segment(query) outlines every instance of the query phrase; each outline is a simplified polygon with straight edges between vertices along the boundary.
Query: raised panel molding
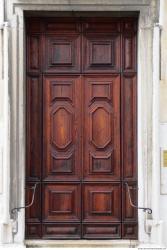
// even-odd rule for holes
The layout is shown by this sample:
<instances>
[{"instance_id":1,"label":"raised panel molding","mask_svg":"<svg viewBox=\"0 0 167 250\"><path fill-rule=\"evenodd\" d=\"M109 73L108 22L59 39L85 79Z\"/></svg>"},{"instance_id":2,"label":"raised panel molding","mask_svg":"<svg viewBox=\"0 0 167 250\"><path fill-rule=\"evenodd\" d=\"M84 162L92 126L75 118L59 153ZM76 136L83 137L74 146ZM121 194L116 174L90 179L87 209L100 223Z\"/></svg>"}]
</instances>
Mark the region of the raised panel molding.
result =
<instances>
[{"instance_id":1,"label":"raised panel molding","mask_svg":"<svg viewBox=\"0 0 167 250\"><path fill-rule=\"evenodd\" d=\"M90 191L90 202L91 200L90 206L90 210L92 214L111 214L112 216L113 208L113 196L112 192L114 191Z\"/></svg>"},{"instance_id":2,"label":"raised panel molding","mask_svg":"<svg viewBox=\"0 0 167 250\"><path fill-rule=\"evenodd\" d=\"M84 139L85 143L84 152L85 156L84 161L84 174L85 180L120 180L120 165L119 161L120 153L120 137L119 130L120 118L119 114L120 110L120 79L118 75L116 76L93 76L85 77L84 80L85 93L87 93L85 100L85 105L84 116L85 122L84 127L85 135Z\"/></svg>"},{"instance_id":3,"label":"raised panel molding","mask_svg":"<svg viewBox=\"0 0 167 250\"><path fill-rule=\"evenodd\" d=\"M72 143L72 129L73 119L73 115L69 109L66 107L60 106L58 107L52 111L51 116L51 140L53 145L54 145L60 150L64 149Z\"/></svg>"},{"instance_id":4,"label":"raised panel molding","mask_svg":"<svg viewBox=\"0 0 167 250\"><path fill-rule=\"evenodd\" d=\"M110 34L115 33L119 33L121 28L120 22L114 20L109 22L107 19L102 21L99 18L99 20L91 18L87 18L87 21L85 18L85 21L83 25L83 28L84 32L89 33L105 33Z\"/></svg>"},{"instance_id":5,"label":"raised panel molding","mask_svg":"<svg viewBox=\"0 0 167 250\"><path fill-rule=\"evenodd\" d=\"M125 75L122 82L123 86L122 85L123 91L123 101L122 114L124 126L122 127L123 137L122 135L123 145L123 178L129 180L136 180L137 176L136 167L135 167L137 163L137 127L136 123L137 113L137 95L136 97L137 90L136 81L136 77L135 75L129 76ZM129 113L133 115L129 116Z\"/></svg>"},{"instance_id":6,"label":"raised panel molding","mask_svg":"<svg viewBox=\"0 0 167 250\"><path fill-rule=\"evenodd\" d=\"M102 183L100 184L93 183L89 184L84 184L84 213L83 217L84 217L83 221L86 222L103 222L105 219L107 222L111 222L120 221L121 219L121 204L119 198L120 193L121 195L121 189L120 184L116 184L112 183L113 184L105 183L107 184Z\"/></svg>"},{"instance_id":7,"label":"raised panel molding","mask_svg":"<svg viewBox=\"0 0 167 250\"><path fill-rule=\"evenodd\" d=\"M124 52L123 63L123 68L124 72L135 72L136 70L136 35L132 33L127 33L123 35L123 48Z\"/></svg>"},{"instance_id":8,"label":"raised panel molding","mask_svg":"<svg viewBox=\"0 0 167 250\"><path fill-rule=\"evenodd\" d=\"M97 100L108 100L106 101L112 102L112 84L111 82L101 81L103 82L97 81L95 82L91 82L90 85L91 83L91 87L90 96L91 102L95 102Z\"/></svg>"},{"instance_id":9,"label":"raised panel molding","mask_svg":"<svg viewBox=\"0 0 167 250\"><path fill-rule=\"evenodd\" d=\"M39 73L40 67L40 37L39 35L29 35L27 38L28 48L27 48L29 53L27 53L28 57L27 60L28 58L28 71L30 72L34 72Z\"/></svg>"},{"instance_id":10,"label":"raised panel molding","mask_svg":"<svg viewBox=\"0 0 167 250\"><path fill-rule=\"evenodd\" d=\"M49 207L50 209L49 214L71 214L73 211L73 207L74 191L54 191L50 190L49 193Z\"/></svg>"},{"instance_id":11,"label":"raised panel molding","mask_svg":"<svg viewBox=\"0 0 167 250\"><path fill-rule=\"evenodd\" d=\"M39 223L26 223L25 231L25 235L27 239L40 239L42 235L41 226L41 224Z\"/></svg>"},{"instance_id":12,"label":"raised panel molding","mask_svg":"<svg viewBox=\"0 0 167 250\"><path fill-rule=\"evenodd\" d=\"M56 65L54 66L63 65L72 65L72 46L71 42L70 42L56 41L58 42L53 42L51 46L51 50L50 65Z\"/></svg>"},{"instance_id":13,"label":"raised panel molding","mask_svg":"<svg viewBox=\"0 0 167 250\"><path fill-rule=\"evenodd\" d=\"M48 60L45 60L45 71L48 72L80 72L80 36L77 34L68 34L64 37L63 34L56 34L54 35L46 36L45 56Z\"/></svg>"},{"instance_id":14,"label":"raised panel molding","mask_svg":"<svg viewBox=\"0 0 167 250\"><path fill-rule=\"evenodd\" d=\"M78 239L80 238L81 231L81 227L80 224L73 223L67 224L69 223L64 224L66 223L57 224L53 223L52 224L48 223L46 224L44 223L42 227L43 239Z\"/></svg>"},{"instance_id":15,"label":"raised panel molding","mask_svg":"<svg viewBox=\"0 0 167 250\"><path fill-rule=\"evenodd\" d=\"M51 163L52 167L50 175L51 174L74 174L74 166L75 164L74 153L70 153L70 154L66 156L66 155L63 154L61 157L61 154L58 154L58 156L53 154L51 155L52 161Z\"/></svg>"},{"instance_id":16,"label":"raised panel molding","mask_svg":"<svg viewBox=\"0 0 167 250\"><path fill-rule=\"evenodd\" d=\"M121 238L121 226L122 225L113 223L111 224L97 224L90 223L92 224L85 224L84 222L83 227L83 238L94 239L101 238L105 239L104 238L114 239L117 238Z\"/></svg>"},{"instance_id":17,"label":"raised panel molding","mask_svg":"<svg viewBox=\"0 0 167 250\"><path fill-rule=\"evenodd\" d=\"M122 235L123 233L122 238L125 239L136 239L137 233L138 235L138 230L137 223L124 223L126 224L122 224Z\"/></svg>"},{"instance_id":18,"label":"raised panel molding","mask_svg":"<svg viewBox=\"0 0 167 250\"><path fill-rule=\"evenodd\" d=\"M44 196L44 208L43 221L47 222L51 222L76 221L80 221L80 184L71 184L67 183L69 184L45 184L43 188Z\"/></svg>"},{"instance_id":19,"label":"raised panel molding","mask_svg":"<svg viewBox=\"0 0 167 250\"><path fill-rule=\"evenodd\" d=\"M80 24L75 18L71 18L69 21L69 18L63 18L62 22L60 22L60 19L55 17L53 18L48 18L46 22L44 22L44 28L47 33L53 33L53 32L57 34L62 34L62 31L66 33L67 34L75 34L80 33L81 29Z\"/></svg>"},{"instance_id":20,"label":"raised panel molding","mask_svg":"<svg viewBox=\"0 0 167 250\"><path fill-rule=\"evenodd\" d=\"M114 165L113 152L110 153L106 155L104 155L104 154L100 156L101 155L95 155L91 153L90 154L90 173L97 173L95 174L101 173L114 174Z\"/></svg>"},{"instance_id":21,"label":"raised panel molding","mask_svg":"<svg viewBox=\"0 0 167 250\"><path fill-rule=\"evenodd\" d=\"M26 156L27 154L26 161L27 165L26 172L26 179L30 181L39 181L41 176L41 150L42 152L41 143L41 134L42 130L41 125L41 98L42 92L40 86L41 82L41 78L37 77L29 77L31 76L27 77L27 125L26 123L27 131L27 149Z\"/></svg>"},{"instance_id":22,"label":"raised panel molding","mask_svg":"<svg viewBox=\"0 0 167 250\"><path fill-rule=\"evenodd\" d=\"M90 46L90 64L93 65L109 65L113 66L113 61L114 57L113 50L113 41L101 41L97 42L91 41Z\"/></svg>"},{"instance_id":23,"label":"raised panel molding","mask_svg":"<svg viewBox=\"0 0 167 250\"><path fill-rule=\"evenodd\" d=\"M91 72L89 73L111 72L120 72L120 50L118 49L120 45L120 36L118 35L112 35L96 34L90 35L88 32L84 37L84 41L83 49L85 52L83 56L83 71L86 73Z\"/></svg>"},{"instance_id":24,"label":"raised panel molding","mask_svg":"<svg viewBox=\"0 0 167 250\"><path fill-rule=\"evenodd\" d=\"M69 101L73 103L74 90L73 81L67 80L69 81L65 80L67 81L60 80L62 81L58 80L60 81L51 81L51 88L50 86L51 101L53 102L62 100L61 101L65 100L63 101Z\"/></svg>"},{"instance_id":25,"label":"raised panel molding","mask_svg":"<svg viewBox=\"0 0 167 250\"><path fill-rule=\"evenodd\" d=\"M97 149L104 149L111 141L112 129L111 131L112 123L112 119L110 114L110 110L103 106L98 105L98 106L92 108L90 112L90 142L92 142Z\"/></svg>"},{"instance_id":26,"label":"raised panel molding","mask_svg":"<svg viewBox=\"0 0 167 250\"><path fill-rule=\"evenodd\" d=\"M78 87L80 89L80 84L79 77L75 76L45 76L44 79L44 88L43 92L46 93L48 90L48 95L44 99L44 106L45 106L43 119L44 125L43 127L44 137L43 141L44 145L44 163L46 167L43 172L43 177L47 180L78 180L81 174L77 165L81 160L81 139L80 141L81 133L81 119L80 108L81 104L80 99L80 94L76 95Z\"/></svg>"}]
</instances>

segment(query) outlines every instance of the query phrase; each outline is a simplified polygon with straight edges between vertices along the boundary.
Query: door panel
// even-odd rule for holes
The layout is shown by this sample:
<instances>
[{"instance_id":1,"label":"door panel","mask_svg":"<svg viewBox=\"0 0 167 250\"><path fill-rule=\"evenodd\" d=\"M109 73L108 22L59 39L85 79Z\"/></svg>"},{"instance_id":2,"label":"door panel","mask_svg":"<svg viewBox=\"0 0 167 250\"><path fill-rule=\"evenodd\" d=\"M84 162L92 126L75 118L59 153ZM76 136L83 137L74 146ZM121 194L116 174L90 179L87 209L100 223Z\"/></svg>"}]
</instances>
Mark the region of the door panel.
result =
<instances>
[{"instance_id":1,"label":"door panel","mask_svg":"<svg viewBox=\"0 0 167 250\"><path fill-rule=\"evenodd\" d=\"M101 183L95 184L97 183L93 183L89 184L84 184L84 209L83 222L120 222L121 218L121 203L119 198L121 194L121 189L120 184Z\"/></svg>"},{"instance_id":2,"label":"door panel","mask_svg":"<svg viewBox=\"0 0 167 250\"><path fill-rule=\"evenodd\" d=\"M27 58L27 68L28 72L39 73L40 69L40 56L41 58L40 49L40 35L38 34L32 34L27 37L27 51L28 49Z\"/></svg>"},{"instance_id":3,"label":"door panel","mask_svg":"<svg viewBox=\"0 0 167 250\"><path fill-rule=\"evenodd\" d=\"M116 223L108 224L95 224L91 223L89 224L83 224L83 238L88 239L98 238L106 239L104 238L111 239L117 239L121 238L121 224L114 224Z\"/></svg>"},{"instance_id":4,"label":"door panel","mask_svg":"<svg viewBox=\"0 0 167 250\"><path fill-rule=\"evenodd\" d=\"M136 222L132 222L134 223L123 223L122 226L122 238L125 239L136 239L136 235L138 234L138 226Z\"/></svg>"},{"instance_id":5,"label":"door panel","mask_svg":"<svg viewBox=\"0 0 167 250\"><path fill-rule=\"evenodd\" d=\"M43 125L44 123L43 132L43 178L46 180L80 180L81 156L81 117L80 108L81 104L80 101L81 97L77 89L80 89L80 78L75 76L57 77L47 76L49 77L44 77L43 84Z\"/></svg>"},{"instance_id":6,"label":"door panel","mask_svg":"<svg viewBox=\"0 0 167 250\"><path fill-rule=\"evenodd\" d=\"M84 180L96 180L100 181L105 180L120 180L120 114L120 78L118 74L117 76L113 76L85 77L84 80L85 91L84 116L84 163L83 161L84 169Z\"/></svg>"},{"instance_id":7,"label":"door panel","mask_svg":"<svg viewBox=\"0 0 167 250\"><path fill-rule=\"evenodd\" d=\"M137 71L136 54L137 20L133 18L39 18L30 17L26 19L27 33L27 124L27 133L26 204L30 203L33 193L32 187L38 182L33 205L26 209L26 238L33 239L137 239L138 230L137 217L137 210L130 205L129 198L125 182L128 182L133 203L137 204L137 85L136 81Z\"/></svg>"},{"instance_id":8,"label":"door panel","mask_svg":"<svg viewBox=\"0 0 167 250\"><path fill-rule=\"evenodd\" d=\"M40 181L41 175L41 153L42 149L41 144L42 140L41 135L42 130L41 127L42 120L41 113L41 108L42 90L40 85L41 81L41 79L37 76L28 76L27 79L27 160L26 175L26 179L29 181Z\"/></svg>"},{"instance_id":9,"label":"door panel","mask_svg":"<svg viewBox=\"0 0 167 250\"><path fill-rule=\"evenodd\" d=\"M45 184L43 188L44 199L44 205L43 222L59 222L57 221L66 222L80 222L81 207L80 196L81 191L80 190L80 184Z\"/></svg>"},{"instance_id":10,"label":"door panel","mask_svg":"<svg viewBox=\"0 0 167 250\"><path fill-rule=\"evenodd\" d=\"M67 35L60 34L56 34L54 35L50 35L45 38L46 39L45 44L46 44L45 49L45 56L44 60L46 72L57 72L59 73L64 72L69 73L76 72L74 73L80 72L80 65L81 67L80 60L80 43L81 45L80 39L80 35L78 34L65 34Z\"/></svg>"},{"instance_id":11,"label":"door panel","mask_svg":"<svg viewBox=\"0 0 167 250\"><path fill-rule=\"evenodd\" d=\"M94 33L89 34L85 33L84 35L83 52L84 50L83 59L83 72L90 73L95 73L106 72L110 73L119 72L120 70L120 34L109 35L107 34L92 34Z\"/></svg>"},{"instance_id":12,"label":"door panel","mask_svg":"<svg viewBox=\"0 0 167 250\"><path fill-rule=\"evenodd\" d=\"M123 154L123 176L124 180L136 180L137 174L136 163L137 165L137 154L136 156L137 148L137 134L136 127L137 129L136 119L137 113L136 106L136 77L134 76L124 75L123 80L122 78L123 100L122 113L124 124L124 126L122 126L122 132L123 148L122 146ZM130 116L129 113L134 114Z\"/></svg>"},{"instance_id":13,"label":"door panel","mask_svg":"<svg viewBox=\"0 0 167 250\"><path fill-rule=\"evenodd\" d=\"M40 239L42 236L41 227L41 223L28 223L27 221L26 225L25 234L26 239Z\"/></svg>"},{"instance_id":14,"label":"door panel","mask_svg":"<svg viewBox=\"0 0 167 250\"><path fill-rule=\"evenodd\" d=\"M83 32L86 33L98 33L109 34L118 33L120 32L122 28L121 23L119 18L96 18L90 17L92 18L84 18L83 27ZM129 22L129 26L131 25L133 28L133 23L131 22Z\"/></svg>"},{"instance_id":15,"label":"door panel","mask_svg":"<svg viewBox=\"0 0 167 250\"><path fill-rule=\"evenodd\" d=\"M43 237L41 238L46 239L79 239L81 234L81 228L80 224L70 223L72 224L64 224L66 223L60 224L54 224L46 223L48 224L43 224L42 229L42 233Z\"/></svg>"}]
</instances>

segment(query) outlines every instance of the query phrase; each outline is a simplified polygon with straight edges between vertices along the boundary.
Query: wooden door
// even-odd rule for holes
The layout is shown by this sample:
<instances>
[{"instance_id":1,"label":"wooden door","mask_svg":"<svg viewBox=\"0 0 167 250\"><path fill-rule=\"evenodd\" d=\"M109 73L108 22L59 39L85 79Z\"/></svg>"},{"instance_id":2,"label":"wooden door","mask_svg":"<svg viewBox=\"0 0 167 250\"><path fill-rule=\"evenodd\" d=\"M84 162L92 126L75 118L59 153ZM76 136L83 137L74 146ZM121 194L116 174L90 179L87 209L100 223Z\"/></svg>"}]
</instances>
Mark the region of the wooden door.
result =
<instances>
[{"instance_id":1,"label":"wooden door","mask_svg":"<svg viewBox=\"0 0 167 250\"><path fill-rule=\"evenodd\" d=\"M90 239L115 239L119 238L132 239L137 239L137 211L130 205L125 183L129 183L133 203L137 202L136 127L136 28L137 20L133 18L30 18L26 19L27 31L27 157L26 180L26 202L30 202L33 192L32 186L37 182L34 204L26 210L26 237L40 239L77 239L81 238Z\"/></svg>"}]
</instances>

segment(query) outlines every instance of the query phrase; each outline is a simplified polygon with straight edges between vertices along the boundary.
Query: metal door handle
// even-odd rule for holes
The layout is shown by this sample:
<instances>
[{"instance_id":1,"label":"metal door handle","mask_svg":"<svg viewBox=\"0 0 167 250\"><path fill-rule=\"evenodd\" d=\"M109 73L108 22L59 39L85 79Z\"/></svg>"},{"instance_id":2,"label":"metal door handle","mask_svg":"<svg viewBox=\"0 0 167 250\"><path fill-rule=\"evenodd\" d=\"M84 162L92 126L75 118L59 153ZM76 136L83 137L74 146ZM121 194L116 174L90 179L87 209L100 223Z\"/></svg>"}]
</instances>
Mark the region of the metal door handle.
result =
<instances>
[{"instance_id":1,"label":"metal door handle","mask_svg":"<svg viewBox=\"0 0 167 250\"><path fill-rule=\"evenodd\" d=\"M131 206L138 209L142 209L144 212L148 212L148 214L152 214L152 209L150 208L144 207L140 207L133 203L132 200L129 186L127 182L125 182L128 193L129 201Z\"/></svg>"},{"instance_id":2,"label":"metal door handle","mask_svg":"<svg viewBox=\"0 0 167 250\"><path fill-rule=\"evenodd\" d=\"M23 209L31 207L33 205L36 191L36 188L39 183L35 183L35 185L29 189L33 189L33 191L32 198L30 203L24 206L17 207L12 209L11 212L13 214L17 211L18 213L20 209Z\"/></svg>"}]
</instances>

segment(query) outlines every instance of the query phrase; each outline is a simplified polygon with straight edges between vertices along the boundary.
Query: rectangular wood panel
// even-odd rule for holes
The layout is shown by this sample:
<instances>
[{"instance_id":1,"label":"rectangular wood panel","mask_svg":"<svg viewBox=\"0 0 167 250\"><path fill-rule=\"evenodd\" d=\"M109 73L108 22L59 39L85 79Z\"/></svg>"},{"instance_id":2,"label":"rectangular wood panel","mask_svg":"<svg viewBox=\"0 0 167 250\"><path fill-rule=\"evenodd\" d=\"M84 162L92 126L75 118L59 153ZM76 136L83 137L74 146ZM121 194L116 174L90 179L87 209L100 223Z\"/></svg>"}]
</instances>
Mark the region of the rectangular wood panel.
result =
<instances>
[{"instance_id":1,"label":"rectangular wood panel","mask_svg":"<svg viewBox=\"0 0 167 250\"><path fill-rule=\"evenodd\" d=\"M28 72L39 73L40 69L40 56L41 58L40 49L40 36L36 34L32 34L34 35L29 35L27 38L27 68Z\"/></svg>"},{"instance_id":2,"label":"rectangular wood panel","mask_svg":"<svg viewBox=\"0 0 167 250\"><path fill-rule=\"evenodd\" d=\"M110 35L106 33L102 33L95 34L91 33L87 33L84 35L83 50L84 51L83 58L83 72L88 73L98 73L102 72L109 73L119 72L120 70L120 34L115 34Z\"/></svg>"},{"instance_id":3,"label":"rectangular wood panel","mask_svg":"<svg viewBox=\"0 0 167 250\"><path fill-rule=\"evenodd\" d=\"M121 189L120 184L113 183L111 184L107 183L103 184L99 183L99 184L92 183L90 184L84 184L83 187L83 203L84 205L83 210L84 208L83 217L83 222L120 222L121 220L121 203L119 198L121 194Z\"/></svg>"},{"instance_id":4,"label":"rectangular wood panel","mask_svg":"<svg viewBox=\"0 0 167 250\"><path fill-rule=\"evenodd\" d=\"M115 223L109 224L97 224L90 223L92 224L83 224L83 238L88 239L102 238L104 239L107 238L113 239L117 239L121 238L121 224L113 224Z\"/></svg>"},{"instance_id":5,"label":"rectangular wood panel","mask_svg":"<svg viewBox=\"0 0 167 250\"><path fill-rule=\"evenodd\" d=\"M41 224L37 223L39 224L35 223L28 223L27 221L25 231L25 237L28 239L40 239L42 236L41 228Z\"/></svg>"},{"instance_id":6,"label":"rectangular wood panel","mask_svg":"<svg viewBox=\"0 0 167 250\"><path fill-rule=\"evenodd\" d=\"M45 239L79 239L81 234L81 228L80 224L70 223L72 224L54 224L46 223L48 224L43 224L42 229L42 238Z\"/></svg>"},{"instance_id":7,"label":"rectangular wood panel","mask_svg":"<svg viewBox=\"0 0 167 250\"><path fill-rule=\"evenodd\" d=\"M43 187L43 199L44 205L43 218L43 222L65 222L63 221L70 222L80 222L81 207L80 206L81 202L80 201L80 184L65 184L61 183L63 184L45 184Z\"/></svg>"},{"instance_id":8,"label":"rectangular wood panel","mask_svg":"<svg viewBox=\"0 0 167 250\"><path fill-rule=\"evenodd\" d=\"M33 77L28 76L27 79L27 125L26 123L27 131L27 159L26 178L30 181L39 181L41 176L41 148L42 150L41 143L41 125L42 121L41 114L41 96L42 92L41 85L41 80L39 77L33 76Z\"/></svg>"},{"instance_id":9,"label":"rectangular wood panel","mask_svg":"<svg viewBox=\"0 0 167 250\"><path fill-rule=\"evenodd\" d=\"M50 72L59 73L63 72L70 73L75 73L80 72L81 63L80 46L81 42L80 41L81 38L79 34L74 34L68 33L70 34L62 34L46 35L45 40L45 51L43 63L45 68L45 72Z\"/></svg>"},{"instance_id":10,"label":"rectangular wood panel","mask_svg":"<svg viewBox=\"0 0 167 250\"><path fill-rule=\"evenodd\" d=\"M122 120L123 124L122 129L122 140L123 146L122 144L123 154L122 160L123 166L123 176L124 180L136 180L137 176L137 167L136 169L137 161L137 123L136 125L137 111L136 96L137 90L136 81L136 77L133 73L133 75L124 75L122 78ZM133 115L128 115L131 114Z\"/></svg>"}]
</instances>

